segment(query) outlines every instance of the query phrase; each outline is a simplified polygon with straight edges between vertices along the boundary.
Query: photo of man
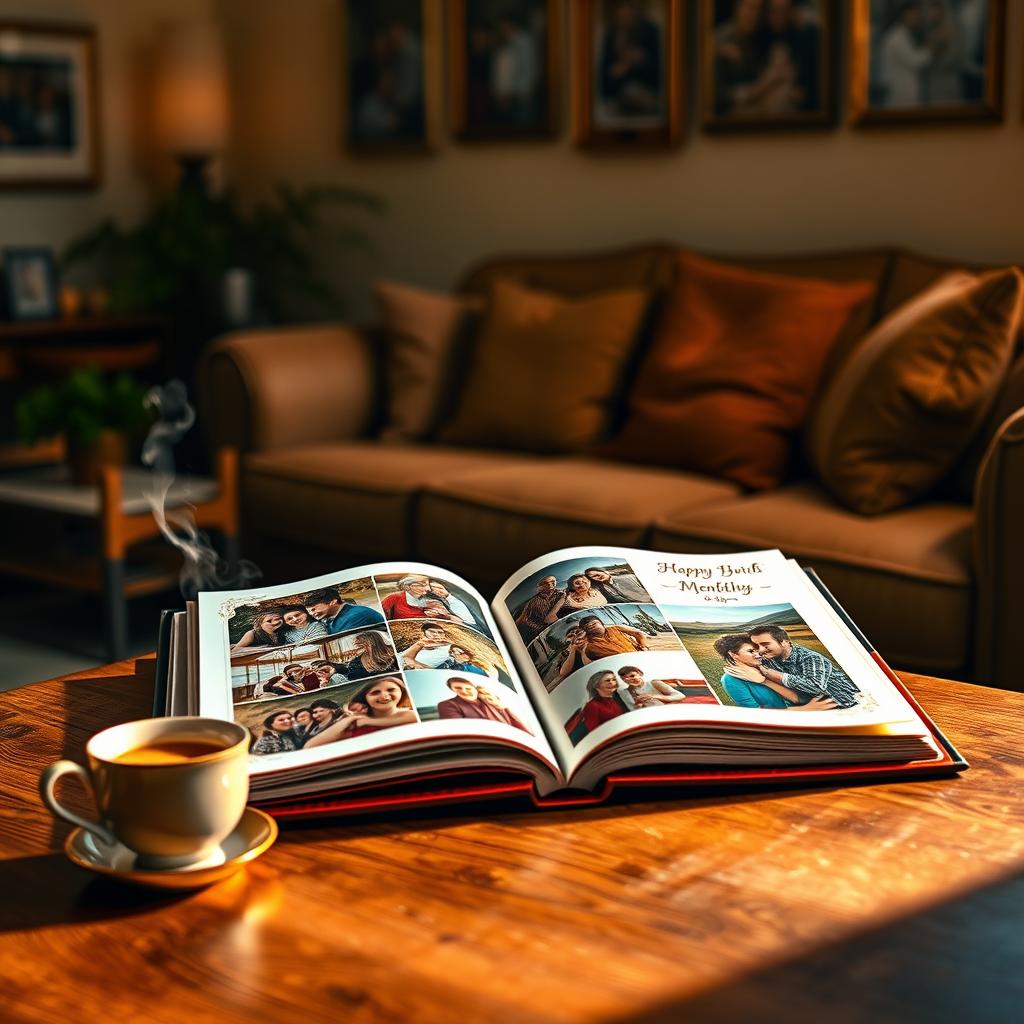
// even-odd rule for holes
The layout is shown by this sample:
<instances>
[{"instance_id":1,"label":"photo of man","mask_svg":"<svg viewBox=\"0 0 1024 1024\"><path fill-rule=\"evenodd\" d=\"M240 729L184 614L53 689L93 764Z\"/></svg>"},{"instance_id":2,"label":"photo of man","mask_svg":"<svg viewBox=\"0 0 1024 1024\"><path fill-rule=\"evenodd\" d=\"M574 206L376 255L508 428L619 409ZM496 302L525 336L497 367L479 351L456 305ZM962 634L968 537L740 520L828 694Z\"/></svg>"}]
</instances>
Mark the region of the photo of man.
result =
<instances>
[{"instance_id":1,"label":"photo of man","mask_svg":"<svg viewBox=\"0 0 1024 1024\"><path fill-rule=\"evenodd\" d=\"M424 721L488 721L501 724L533 734L533 730L525 723L534 717L528 704L511 683L439 670L415 671L407 677L410 691L420 718Z\"/></svg>"}]
</instances>

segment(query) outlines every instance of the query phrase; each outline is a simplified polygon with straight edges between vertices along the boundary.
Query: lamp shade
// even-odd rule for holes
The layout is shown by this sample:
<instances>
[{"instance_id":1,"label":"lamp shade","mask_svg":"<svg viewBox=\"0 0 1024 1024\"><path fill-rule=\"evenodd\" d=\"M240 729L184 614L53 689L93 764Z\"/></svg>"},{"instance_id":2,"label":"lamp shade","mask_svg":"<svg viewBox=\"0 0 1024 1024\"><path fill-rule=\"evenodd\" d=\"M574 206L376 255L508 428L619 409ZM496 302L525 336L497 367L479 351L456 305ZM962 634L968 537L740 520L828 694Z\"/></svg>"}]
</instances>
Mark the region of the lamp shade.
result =
<instances>
[{"instance_id":1,"label":"lamp shade","mask_svg":"<svg viewBox=\"0 0 1024 1024\"><path fill-rule=\"evenodd\" d=\"M159 144L177 155L207 156L226 148L228 127L228 100L223 41L218 26L211 21L179 21L166 26L159 43L155 79L155 130Z\"/></svg>"}]
</instances>

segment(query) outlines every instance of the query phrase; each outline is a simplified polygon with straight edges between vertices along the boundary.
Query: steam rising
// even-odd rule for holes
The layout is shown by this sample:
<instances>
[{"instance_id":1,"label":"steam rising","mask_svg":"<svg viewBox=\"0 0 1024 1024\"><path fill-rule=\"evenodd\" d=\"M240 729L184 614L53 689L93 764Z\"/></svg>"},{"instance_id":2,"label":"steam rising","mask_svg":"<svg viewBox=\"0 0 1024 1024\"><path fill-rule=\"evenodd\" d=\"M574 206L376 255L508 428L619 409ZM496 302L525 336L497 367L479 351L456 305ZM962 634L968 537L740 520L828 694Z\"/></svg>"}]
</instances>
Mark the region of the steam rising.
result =
<instances>
[{"instance_id":1,"label":"steam rising","mask_svg":"<svg viewBox=\"0 0 1024 1024\"><path fill-rule=\"evenodd\" d=\"M145 396L145 406L156 411L157 417L142 447L142 462L152 470L150 486L144 493L164 538L181 552L184 560L179 581L180 590L185 600L193 600L199 591L242 588L263 574L255 564L241 559L233 569L213 548L206 533L197 528L191 505L167 511L167 497L176 477L174 448L195 423L195 411L188 401L185 385L179 380L172 380L165 385L153 387Z\"/></svg>"}]
</instances>

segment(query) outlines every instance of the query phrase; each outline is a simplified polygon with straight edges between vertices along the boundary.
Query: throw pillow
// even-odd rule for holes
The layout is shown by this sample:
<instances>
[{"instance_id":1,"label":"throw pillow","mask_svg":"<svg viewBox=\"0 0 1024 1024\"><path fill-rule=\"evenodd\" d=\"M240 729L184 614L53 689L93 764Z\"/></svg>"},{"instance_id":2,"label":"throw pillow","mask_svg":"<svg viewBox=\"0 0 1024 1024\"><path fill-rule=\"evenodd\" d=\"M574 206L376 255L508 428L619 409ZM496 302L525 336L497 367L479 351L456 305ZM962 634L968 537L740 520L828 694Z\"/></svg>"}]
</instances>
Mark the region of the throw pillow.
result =
<instances>
[{"instance_id":1,"label":"throw pillow","mask_svg":"<svg viewBox=\"0 0 1024 1024\"><path fill-rule=\"evenodd\" d=\"M889 511L924 495L950 471L971 442L988 413L1012 357L1024 303L1024 277L1013 267L980 275L950 273L886 317L851 354L823 394L810 439L808 455L822 482L838 500L855 512L871 515Z\"/></svg>"},{"instance_id":2,"label":"throw pillow","mask_svg":"<svg viewBox=\"0 0 1024 1024\"><path fill-rule=\"evenodd\" d=\"M481 299L445 294L395 282L382 280L375 283L373 290L386 340L385 368L387 392L387 421L381 433L382 439L395 441L422 439L434 430L454 395L453 366L458 360L460 344L472 325L472 314L483 306Z\"/></svg>"},{"instance_id":3,"label":"throw pillow","mask_svg":"<svg viewBox=\"0 0 1024 1024\"><path fill-rule=\"evenodd\" d=\"M502 279L494 281L490 303L478 338L475 356L455 420L442 430L440 440L456 444L489 445L536 452L569 452L582 450L597 440L606 425L609 401L642 322L648 299L648 291L634 288L570 300Z\"/></svg>"},{"instance_id":4,"label":"throw pillow","mask_svg":"<svg viewBox=\"0 0 1024 1024\"><path fill-rule=\"evenodd\" d=\"M752 490L774 487L783 479L789 462L792 437L805 415L817 387L828 352L851 314L874 294L874 286L867 282L841 283L755 271L683 253L677 257L677 276L631 395L627 422L619 435L603 452L611 457L665 465L728 479Z\"/></svg>"}]
</instances>

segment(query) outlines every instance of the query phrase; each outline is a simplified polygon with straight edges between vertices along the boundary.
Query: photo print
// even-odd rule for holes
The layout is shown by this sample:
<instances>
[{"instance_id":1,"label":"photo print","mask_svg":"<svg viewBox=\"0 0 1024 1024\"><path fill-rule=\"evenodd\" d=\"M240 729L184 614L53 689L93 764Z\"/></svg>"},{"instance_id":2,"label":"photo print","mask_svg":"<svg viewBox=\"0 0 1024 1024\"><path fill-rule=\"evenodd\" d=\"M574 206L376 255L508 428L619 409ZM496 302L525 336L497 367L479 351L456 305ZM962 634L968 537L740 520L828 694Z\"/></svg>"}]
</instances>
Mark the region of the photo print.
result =
<instances>
[{"instance_id":1,"label":"photo print","mask_svg":"<svg viewBox=\"0 0 1024 1024\"><path fill-rule=\"evenodd\" d=\"M616 604L574 613L551 626L529 646L529 652L545 686L549 692L574 673L607 657L650 650L679 650L681 645L672 628L654 604Z\"/></svg>"},{"instance_id":2,"label":"photo print","mask_svg":"<svg viewBox=\"0 0 1024 1024\"><path fill-rule=\"evenodd\" d=\"M264 648L286 646L312 642L359 627L382 626L384 620L372 578L367 577L313 590L238 606L227 623L232 654L247 648Z\"/></svg>"},{"instance_id":3,"label":"photo print","mask_svg":"<svg viewBox=\"0 0 1024 1024\"><path fill-rule=\"evenodd\" d=\"M433 618L455 624L467 625L490 636L484 615L477 599L468 590L439 574L427 575L415 572L379 574L374 577L384 614L390 620Z\"/></svg>"},{"instance_id":4,"label":"photo print","mask_svg":"<svg viewBox=\"0 0 1024 1024\"><path fill-rule=\"evenodd\" d=\"M639 145L671 146L681 139L683 0L579 0L574 9L574 51L576 55L574 93L576 115L575 138L580 145L630 148Z\"/></svg>"},{"instance_id":5,"label":"photo print","mask_svg":"<svg viewBox=\"0 0 1024 1024\"><path fill-rule=\"evenodd\" d=\"M532 734L531 730L523 722L530 718L523 699L511 686L488 677L437 670L411 672L408 677L409 685L417 711L422 720L486 720L508 725Z\"/></svg>"},{"instance_id":6,"label":"photo print","mask_svg":"<svg viewBox=\"0 0 1024 1024\"><path fill-rule=\"evenodd\" d=\"M856 123L944 120L993 120L1002 117L1005 34L1005 0L854 0L852 17L851 92L851 118Z\"/></svg>"},{"instance_id":7,"label":"photo print","mask_svg":"<svg viewBox=\"0 0 1024 1024\"><path fill-rule=\"evenodd\" d=\"M702 0L702 81L703 122L706 129L751 129L781 127L827 127L834 123L834 26L831 0Z\"/></svg>"},{"instance_id":8,"label":"photo print","mask_svg":"<svg viewBox=\"0 0 1024 1024\"><path fill-rule=\"evenodd\" d=\"M492 678L507 682L511 680L507 667L495 644L488 637L469 627L444 620L422 619L391 621L390 628L398 654L401 668L406 671L439 670Z\"/></svg>"},{"instance_id":9,"label":"photo print","mask_svg":"<svg viewBox=\"0 0 1024 1024\"><path fill-rule=\"evenodd\" d=\"M494 140L539 137L553 134L558 124L559 71L558 0L448 0L448 21L450 32L451 102L455 136L467 140Z\"/></svg>"},{"instance_id":10,"label":"photo print","mask_svg":"<svg viewBox=\"0 0 1024 1024\"><path fill-rule=\"evenodd\" d=\"M607 658L576 673L557 689L552 698L554 707L574 745L602 725L629 713L664 707L680 707L696 705L720 706L721 702L701 674L693 659L684 651L670 652L639 652Z\"/></svg>"},{"instance_id":11,"label":"photo print","mask_svg":"<svg viewBox=\"0 0 1024 1024\"><path fill-rule=\"evenodd\" d=\"M728 706L769 709L826 710L876 707L874 698L860 691L791 604L738 607L664 606L675 633L721 701Z\"/></svg>"},{"instance_id":12,"label":"photo print","mask_svg":"<svg viewBox=\"0 0 1024 1024\"><path fill-rule=\"evenodd\" d=\"M252 737L251 753L259 755L274 754L313 748L364 735L379 735L382 730L415 723L419 720L404 680L398 675L386 675L375 678L265 702L237 705L234 711L235 720L249 730Z\"/></svg>"},{"instance_id":13,"label":"photo print","mask_svg":"<svg viewBox=\"0 0 1024 1024\"><path fill-rule=\"evenodd\" d=\"M611 604L652 603L652 598L640 582L632 567L612 554L604 558L597 556L578 557L549 565L524 579L507 598L506 605L524 641L528 644L553 624L577 611L604 607Z\"/></svg>"},{"instance_id":14,"label":"photo print","mask_svg":"<svg viewBox=\"0 0 1024 1024\"><path fill-rule=\"evenodd\" d=\"M380 675L399 672L398 658L386 628L357 631L313 645L303 645L285 648L243 650L232 657L232 676L233 698L234 702L267 699L290 694L306 692L349 682L356 682Z\"/></svg>"}]
</instances>

